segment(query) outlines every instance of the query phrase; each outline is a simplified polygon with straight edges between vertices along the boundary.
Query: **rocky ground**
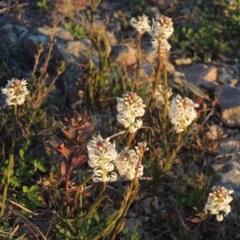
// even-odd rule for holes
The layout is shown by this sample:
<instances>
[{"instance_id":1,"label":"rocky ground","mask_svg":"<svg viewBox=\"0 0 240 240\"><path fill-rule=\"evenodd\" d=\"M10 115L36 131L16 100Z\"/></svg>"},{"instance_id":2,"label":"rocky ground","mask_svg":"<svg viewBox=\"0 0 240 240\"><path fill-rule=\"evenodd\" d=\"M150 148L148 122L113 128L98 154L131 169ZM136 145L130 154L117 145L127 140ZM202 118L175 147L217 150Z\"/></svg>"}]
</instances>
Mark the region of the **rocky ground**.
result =
<instances>
[{"instance_id":1,"label":"rocky ground","mask_svg":"<svg viewBox=\"0 0 240 240\"><path fill-rule=\"evenodd\" d=\"M173 47L170 53L168 67L170 85L175 89L185 84L189 90L195 93L200 89L198 93L204 100L204 107L212 109L206 117L203 134L205 153L204 159L207 166L211 166L219 175L219 179L217 183L233 190L236 199L240 197L240 130L240 65L238 55L227 56L223 58L216 58L208 62L195 62L183 52ZM88 31L88 24L84 20L84 16L81 10L87 1L73 1L75 11L80 13L75 16L78 24L82 24L85 32L81 39L76 40L63 26L64 21L73 13L62 1L56 1L55 9L47 11L36 7L36 1L13 0L8 2L0 1L0 29L1 43L0 53L7 64L14 66L16 71L21 73L21 77L28 79L30 75L27 67L20 67L21 64L30 64L36 53L39 43L47 47L51 33L51 23L53 15L58 16L59 22L55 35L56 39L52 57L53 64L63 59L66 63L66 71L59 81L57 90L50 97L57 100L57 104L67 104L69 108L73 106L77 107L82 104L83 99L79 95L79 89L82 85L79 79L83 79L84 71L81 67L88 57L88 50L91 43L91 37ZM102 1L96 12L97 16L93 23L97 31L107 36L110 57L112 62L117 66L123 66L128 70L130 76L136 62L135 32L126 24L130 18L129 14L134 13L134 6L128 1L107 1ZM146 197L137 203L129 214L129 220L128 227L134 226L137 220L136 216L145 216L146 219L156 211L164 214L160 199L153 200L152 196ZM147 36L144 36L142 45L143 57L141 68L141 78L142 84L150 85L154 72L154 59L150 43ZM157 1L149 0L149 12L151 16L156 17L162 13L174 18L178 25L179 20L175 12L177 1L167 1L161 0ZM186 13L192 9L191 1L182 1L182 11ZM0 71L1 85L10 74ZM99 63L96 52L92 54L92 60L96 67ZM17 63L20 51L24 58L23 63ZM59 102L63 93L66 94L66 102ZM144 239L156 239L146 235ZM1 99L1 106L4 106L4 99ZM187 81L193 85L188 86ZM197 87L195 90L192 86Z\"/></svg>"}]
</instances>

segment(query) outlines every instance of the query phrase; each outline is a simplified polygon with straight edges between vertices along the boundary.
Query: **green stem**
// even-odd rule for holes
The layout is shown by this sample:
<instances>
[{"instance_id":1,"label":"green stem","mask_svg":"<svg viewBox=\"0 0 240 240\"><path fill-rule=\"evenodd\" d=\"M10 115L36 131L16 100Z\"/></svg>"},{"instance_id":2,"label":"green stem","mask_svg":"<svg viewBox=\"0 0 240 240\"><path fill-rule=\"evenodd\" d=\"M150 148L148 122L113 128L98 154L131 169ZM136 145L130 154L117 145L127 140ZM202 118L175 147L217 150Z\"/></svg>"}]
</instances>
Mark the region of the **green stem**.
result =
<instances>
[{"instance_id":1,"label":"green stem","mask_svg":"<svg viewBox=\"0 0 240 240\"><path fill-rule=\"evenodd\" d=\"M81 193L80 189L83 185L84 188L84 186L92 177L92 175L89 175L86 179L84 179L82 183L77 186L76 193L74 197L73 206L73 208L71 210L71 215L74 212L77 207L77 203L79 195L80 193L80 208L82 208L82 191Z\"/></svg>"},{"instance_id":2,"label":"green stem","mask_svg":"<svg viewBox=\"0 0 240 240\"><path fill-rule=\"evenodd\" d=\"M155 78L154 85L152 91L152 95L150 105L151 109L153 109L155 96L155 91L156 93L157 86L159 83L159 81L161 77L161 50L160 43L159 41L158 48L158 53L157 66L155 72Z\"/></svg>"},{"instance_id":3,"label":"green stem","mask_svg":"<svg viewBox=\"0 0 240 240\"><path fill-rule=\"evenodd\" d=\"M164 59L163 67L164 69L164 108L163 123L163 131L167 130L166 129L166 125L167 123L166 121L168 114L168 88L167 73L166 59Z\"/></svg>"},{"instance_id":4,"label":"green stem","mask_svg":"<svg viewBox=\"0 0 240 240\"><path fill-rule=\"evenodd\" d=\"M123 135L118 139L116 140L116 144L123 142L122 141L127 135L129 131L127 128L124 133L125 134L121 134Z\"/></svg>"},{"instance_id":5,"label":"green stem","mask_svg":"<svg viewBox=\"0 0 240 240\"><path fill-rule=\"evenodd\" d=\"M13 123L13 129L11 146L9 152L9 158L7 171L5 174L4 178L3 195L3 204L0 213L0 217L2 217L4 213L5 208L4 207L6 201L8 189L10 182L10 178L12 174L12 172L14 165L14 149L16 140L16 136L17 118L17 104L15 104L13 108L13 118L14 116Z\"/></svg>"},{"instance_id":6,"label":"green stem","mask_svg":"<svg viewBox=\"0 0 240 240\"><path fill-rule=\"evenodd\" d=\"M172 164L172 163L178 152L181 148L183 144L182 143L183 136L183 132L182 132L178 134L177 142L176 146L177 146L175 150L174 148L171 154L168 158L165 164L164 165L163 170L162 168L162 173L163 173L167 172L170 167Z\"/></svg>"},{"instance_id":7,"label":"green stem","mask_svg":"<svg viewBox=\"0 0 240 240\"><path fill-rule=\"evenodd\" d=\"M141 56L141 34L138 34L137 45L137 56L135 57L137 57L136 61L137 59L136 75L136 77L134 85L134 90L132 91L137 92L138 88L137 85L140 79L140 72Z\"/></svg>"}]
</instances>

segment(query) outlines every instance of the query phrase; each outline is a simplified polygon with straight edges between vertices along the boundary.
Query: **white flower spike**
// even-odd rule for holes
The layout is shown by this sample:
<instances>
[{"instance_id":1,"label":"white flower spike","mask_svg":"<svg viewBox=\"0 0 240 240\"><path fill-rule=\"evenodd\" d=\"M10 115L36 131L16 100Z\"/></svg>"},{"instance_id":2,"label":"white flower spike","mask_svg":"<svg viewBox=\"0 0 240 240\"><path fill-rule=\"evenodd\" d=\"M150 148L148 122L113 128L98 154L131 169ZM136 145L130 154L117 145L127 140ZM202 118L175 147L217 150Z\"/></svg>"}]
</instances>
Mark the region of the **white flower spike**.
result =
<instances>
[{"instance_id":1,"label":"white flower spike","mask_svg":"<svg viewBox=\"0 0 240 240\"><path fill-rule=\"evenodd\" d=\"M162 57L166 56L166 55L169 51L171 47L167 40L166 39L162 39L160 42L158 39L154 38L152 40L152 44L154 52L154 55L158 55L158 47L160 47L160 56Z\"/></svg>"},{"instance_id":2,"label":"white flower spike","mask_svg":"<svg viewBox=\"0 0 240 240\"><path fill-rule=\"evenodd\" d=\"M130 21L130 25L134 28L135 28L137 32L141 35L145 32L146 32L150 31L150 27L148 17L144 15L142 17L138 16L139 17L135 18L132 17Z\"/></svg>"},{"instance_id":3,"label":"white flower spike","mask_svg":"<svg viewBox=\"0 0 240 240\"><path fill-rule=\"evenodd\" d=\"M172 19L162 15L162 16L156 19L156 22L153 18L152 28L151 26L150 34L151 36L159 41L161 41L164 39L168 39L172 34L174 30L173 25Z\"/></svg>"},{"instance_id":4,"label":"white flower spike","mask_svg":"<svg viewBox=\"0 0 240 240\"><path fill-rule=\"evenodd\" d=\"M225 216L231 212L230 202L234 199L229 195L233 193L233 190L228 190L224 187L215 187L215 185L212 189L213 192L209 193L208 199L204 209L205 211L210 213L212 215L216 215L217 222L218 221L222 221Z\"/></svg>"},{"instance_id":5,"label":"white flower spike","mask_svg":"<svg viewBox=\"0 0 240 240\"><path fill-rule=\"evenodd\" d=\"M169 116L172 123L177 133L183 132L192 122L197 116L197 113L194 108L198 107L199 105L194 103L191 99L185 97L184 99L179 95L176 96L176 97L172 99L170 103Z\"/></svg>"},{"instance_id":6,"label":"white flower spike","mask_svg":"<svg viewBox=\"0 0 240 240\"><path fill-rule=\"evenodd\" d=\"M113 173L112 171L114 167L114 165L112 169L111 167L111 170L104 168L102 168L98 167L94 168L92 178L94 182L103 182L116 181L117 177L117 175L114 171Z\"/></svg>"},{"instance_id":7,"label":"white flower spike","mask_svg":"<svg viewBox=\"0 0 240 240\"><path fill-rule=\"evenodd\" d=\"M143 165L139 162L142 158L144 154L144 152L148 150L147 145L147 143L143 142L145 143L138 143L138 146L135 147L135 150L129 150L126 146L124 149L117 157L117 158L114 162L114 164L118 171L120 176L127 179L131 180L135 178L136 170L138 170L137 173L136 177L141 177L143 174Z\"/></svg>"},{"instance_id":8,"label":"white flower spike","mask_svg":"<svg viewBox=\"0 0 240 240\"><path fill-rule=\"evenodd\" d=\"M130 133L135 133L142 125L142 121L141 119L137 119L135 118L143 116L145 112L144 108L147 106L143 104L143 100L133 92L129 92L125 94L123 94L123 98L117 98L117 103L118 101L117 107L118 115L117 113L117 118L118 122L124 126L126 128L128 128Z\"/></svg>"},{"instance_id":9,"label":"white flower spike","mask_svg":"<svg viewBox=\"0 0 240 240\"><path fill-rule=\"evenodd\" d=\"M117 155L117 151L115 149L115 143L111 143L108 138L104 140L100 135L97 137L93 137L93 140L90 140L87 146L89 160L88 158L88 163L91 168L94 168L92 178L94 182L103 182L114 181L117 179L117 175L115 172L111 172L114 170L114 166L113 161L116 160Z\"/></svg>"},{"instance_id":10,"label":"white flower spike","mask_svg":"<svg viewBox=\"0 0 240 240\"><path fill-rule=\"evenodd\" d=\"M115 149L115 143L111 143L107 137L107 139L103 139L100 135L97 138L93 137L93 140L89 141L89 142L87 146L89 159L88 162L89 166L93 168L98 167L103 167L109 171L111 171L109 169L113 167L112 161L114 161L116 159L117 155L117 153Z\"/></svg>"},{"instance_id":11,"label":"white flower spike","mask_svg":"<svg viewBox=\"0 0 240 240\"><path fill-rule=\"evenodd\" d=\"M2 88L2 93L6 95L7 96L6 100L6 104L9 105L22 105L25 101L25 97L29 92L26 87L27 83L26 80L22 79L22 80L15 79L13 78L12 80L8 81L8 83L5 88Z\"/></svg>"}]
</instances>

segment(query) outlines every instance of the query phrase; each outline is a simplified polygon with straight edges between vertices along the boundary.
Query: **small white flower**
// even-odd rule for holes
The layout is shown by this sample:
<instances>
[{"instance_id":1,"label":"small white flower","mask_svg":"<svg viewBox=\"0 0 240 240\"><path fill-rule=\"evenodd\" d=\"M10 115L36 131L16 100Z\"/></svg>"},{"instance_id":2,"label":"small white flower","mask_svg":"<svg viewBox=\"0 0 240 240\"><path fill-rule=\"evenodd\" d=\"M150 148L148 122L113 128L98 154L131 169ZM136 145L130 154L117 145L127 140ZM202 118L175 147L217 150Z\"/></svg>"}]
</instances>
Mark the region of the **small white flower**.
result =
<instances>
[{"instance_id":1,"label":"small white flower","mask_svg":"<svg viewBox=\"0 0 240 240\"><path fill-rule=\"evenodd\" d=\"M117 113L117 118L118 122L124 126L126 128L128 128L131 133L133 133L142 126L142 121L139 119L136 120L137 117L139 117L143 116L145 112L144 107L147 107L143 104L143 100L133 92L129 92L125 94L123 94L123 98L117 98L117 103L118 101L117 107L118 115Z\"/></svg>"},{"instance_id":2,"label":"small white flower","mask_svg":"<svg viewBox=\"0 0 240 240\"><path fill-rule=\"evenodd\" d=\"M158 18L157 17L156 21L153 19L152 27L151 28L150 33L152 37L160 41L163 39L168 39L172 34L174 30L173 27L172 19L165 16L162 16Z\"/></svg>"},{"instance_id":3,"label":"small white flower","mask_svg":"<svg viewBox=\"0 0 240 240\"><path fill-rule=\"evenodd\" d=\"M141 128L143 123L141 119L136 119L136 121L131 123L130 124L128 128L129 128L129 132L131 133L135 133L139 128Z\"/></svg>"},{"instance_id":4,"label":"small white flower","mask_svg":"<svg viewBox=\"0 0 240 240\"><path fill-rule=\"evenodd\" d=\"M158 85L157 92L156 90L155 96L156 100L162 104L165 105L164 95L165 93L165 86L163 85ZM173 93L171 88L168 88L168 94L167 92L168 100L172 95ZM166 103L169 104L169 102Z\"/></svg>"},{"instance_id":5,"label":"small white flower","mask_svg":"<svg viewBox=\"0 0 240 240\"><path fill-rule=\"evenodd\" d=\"M197 113L194 108L198 107L200 105L193 103L194 102L190 99L185 97L184 99L179 95L176 96L176 97L171 100L169 112L169 116L172 123L177 133L179 133L185 130L187 126L189 126L192 122L197 116Z\"/></svg>"},{"instance_id":6,"label":"small white flower","mask_svg":"<svg viewBox=\"0 0 240 240\"><path fill-rule=\"evenodd\" d=\"M138 143L138 146L134 148L136 148L136 150L129 150L126 146L123 151L121 151L117 158L114 162L114 164L116 167L118 171L120 176L124 178L132 180L135 176L137 168L138 167L137 177L141 177L143 174L143 167L139 161L143 155L146 150L147 152L146 143Z\"/></svg>"},{"instance_id":7,"label":"small white flower","mask_svg":"<svg viewBox=\"0 0 240 240\"><path fill-rule=\"evenodd\" d=\"M160 56L162 57L166 56L166 55L169 51L171 47L167 40L165 39L157 40L159 39L153 38L152 40L152 44L154 51L154 55L158 55L159 54L158 52L160 49ZM158 51L158 47L160 48Z\"/></svg>"},{"instance_id":8,"label":"small white flower","mask_svg":"<svg viewBox=\"0 0 240 240\"><path fill-rule=\"evenodd\" d=\"M89 141L88 145L87 146L89 159L88 162L89 166L93 168L96 167L103 167L109 171L113 166L112 161L114 161L116 159L117 155L117 153L115 149L115 143L113 143L109 142L109 139L104 139L99 135L97 138L93 137L93 140Z\"/></svg>"},{"instance_id":9,"label":"small white flower","mask_svg":"<svg viewBox=\"0 0 240 240\"><path fill-rule=\"evenodd\" d=\"M130 21L130 25L134 28L135 28L137 32L141 35L145 32L150 31L150 28L149 21L147 16L143 15L142 17L138 16L137 19L132 17Z\"/></svg>"},{"instance_id":10,"label":"small white flower","mask_svg":"<svg viewBox=\"0 0 240 240\"><path fill-rule=\"evenodd\" d=\"M27 84L26 80L22 79L22 80L15 79L13 78L12 80L8 81L8 83L5 88L2 88L2 93L6 95L7 96L6 100L6 104L9 105L19 105L23 104L25 100L25 96L29 93L26 86Z\"/></svg>"},{"instance_id":11,"label":"small white flower","mask_svg":"<svg viewBox=\"0 0 240 240\"><path fill-rule=\"evenodd\" d=\"M110 170L103 167L97 167L93 169L92 181L93 180L95 182L101 182L116 181L117 177L117 174L114 172L111 171L114 169L114 165Z\"/></svg>"},{"instance_id":12,"label":"small white flower","mask_svg":"<svg viewBox=\"0 0 240 240\"><path fill-rule=\"evenodd\" d=\"M229 195L233 193L233 190L228 190L224 187L215 187L215 185L212 189L213 192L209 193L208 199L206 204L204 210L208 212L212 215L216 215L217 222L218 221L222 221L225 216L231 211L231 209L230 205L229 205L233 198Z\"/></svg>"}]
</instances>

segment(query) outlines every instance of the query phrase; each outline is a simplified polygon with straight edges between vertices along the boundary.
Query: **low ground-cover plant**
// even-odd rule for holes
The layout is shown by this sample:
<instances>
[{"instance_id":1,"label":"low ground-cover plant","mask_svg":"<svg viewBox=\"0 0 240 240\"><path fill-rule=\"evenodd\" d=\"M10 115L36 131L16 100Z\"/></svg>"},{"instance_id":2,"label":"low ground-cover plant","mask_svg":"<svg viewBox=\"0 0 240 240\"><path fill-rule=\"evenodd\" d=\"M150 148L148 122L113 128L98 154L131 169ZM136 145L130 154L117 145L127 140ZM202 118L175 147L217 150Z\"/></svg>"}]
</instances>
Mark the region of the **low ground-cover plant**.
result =
<instances>
[{"instance_id":1,"label":"low ground-cover plant","mask_svg":"<svg viewBox=\"0 0 240 240\"><path fill-rule=\"evenodd\" d=\"M182 216L185 209L191 208L189 222L202 224L203 230L207 222L214 221L212 217L216 215L217 221L222 221L231 211L232 191L222 186L213 186L203 172L193 173L192 165L201 155L194 140L201 128L196 122L199 105L187 96L183 96L177 93L170 87L167 72L167 56L171 47L168 41L174 31L172 19L165 16L150 21L146 15L130 19L130 24L137 32L137 61L135 78L132 84L126 85L116 82L119 86L111 86L105 82L111 67L106 36L101 36L92 26L92 49L97 51L100 61L98 69L92 65L90 59L87 66L88 92L89 107L96 109L97 104L104 98L111 96L109 105L116 110L110 113L116 119L115 126L111 126L111 134L97 131L90 109L85 109L81 112L71 111L62 118L61 133L55 132L62 138L55 150L61 155L55 170L50 169L43 156L36 158L32 156L31 141L36 140L31 134L35 127L42 126L47 114L42 107L49 94L54 88L54 83L62 70L62 67L53 78L47 74L47 67L49 63L54 39L52 35L50 48L43 66L39 68L39 60L42 50L37 55L32 77L29 81L13 79L1 90L6 96L6 106L14 111L8 116L12 119L9 123L8 132L12 136L9 142L10 149L1 163L2 176L1 187L2 192L1 217L7 219L15 215L8 216L7 211L13 200L25 216L43 214L47 211L53 213L50 226L45 229L39 229L36 238L77 239L142 239L139 233L122 230L131 208L141 193L159 198L161 193L166 205L164 211L157 211L153 218L149 217L147 226L154 235L153 239L160 239L178 235L185 236L193 230L188 226ZM140 46L142 33L149 32L156 61L154 78L149 94L150 101L146 104L140 94L143 90L138 85L142 55ZM94 1L90 1L90 13L86 12L86 18L93 24ZM17 229L9 229L9 239L22 234ZM183 155L190 174L184 173L184 164L178 164ZM44 185L40 180L43 175L48 183ZM103 214L110 205L111 214ZM20 122L24 128L19 134ZM20 141L18 136L24 136L24 140ZM1 231L8 229L6 223ZM31 236L30 229L27 235ZM204 233L198 233L202 237Z\"/></svg>"},{"instance_id":2,"label":"low ground-cover plant","mask_svg":"<svg viewBox=\"0 0 240 240\"><path fill-rule=\"evenodd\" d=\"M188 16L184 15L181 17L187 21L183 24L179 23L173 36L172 40L174 45L179 47L186 56L191 57L196 61L203 61L207 62L219 58L224 59L224 56L233 55L235 50L239 45L238 37L239 21L240 16L239 7L239 0L232 1L208 1L202 5L197 0L191 10L189 9L192 12Z\"/></svg>"}]
</instances>

